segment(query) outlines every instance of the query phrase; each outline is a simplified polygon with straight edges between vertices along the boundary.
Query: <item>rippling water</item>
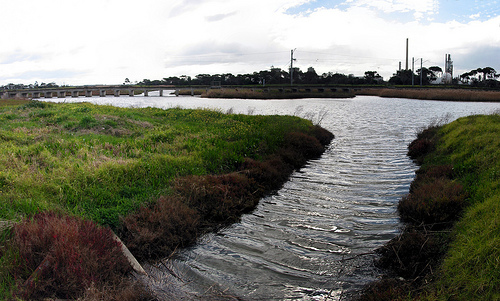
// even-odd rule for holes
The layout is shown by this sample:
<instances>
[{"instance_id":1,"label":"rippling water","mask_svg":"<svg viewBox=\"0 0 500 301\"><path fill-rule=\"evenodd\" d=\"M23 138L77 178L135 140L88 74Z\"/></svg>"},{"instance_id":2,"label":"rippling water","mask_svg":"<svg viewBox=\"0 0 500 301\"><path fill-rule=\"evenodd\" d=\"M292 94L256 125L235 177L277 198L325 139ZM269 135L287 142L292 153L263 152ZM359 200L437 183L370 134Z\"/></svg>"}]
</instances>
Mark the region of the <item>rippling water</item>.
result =
<instances>
[{"instance_id":1,"label":"rippling water","mask_svg":"<svg viewBox=\"0 0 500 301\"><path fill-rule=\"evenodd\" d=\"M318 121L325 112L321 125L335 134L336 138L321 158L310 162L298 172L274 195L264 198L253 213L244 215L240 222L217 233L205 236L196 246L182 251L173 258L146 267L150 275L150 284L161 297L167 299L222 299L236 296L245 300L339 300L359 290L361 286L377 277L377 271L373 268L371 252L397 234L399 223L395 209L400 198L407 193L417 167L406 157L407 145L415 138L417 130L446 115L451 121L459 117L479 113L489 113L500 108L498 103L465 103L395 99L362 96L353 99L253 100L202 99L194 97L147 97L91 98L91 102L140 107L151 106L167 108L178 106L189 108L207 107L225 110L231 109L236 113L300 115Z\"/></svg>"}]
</instances>

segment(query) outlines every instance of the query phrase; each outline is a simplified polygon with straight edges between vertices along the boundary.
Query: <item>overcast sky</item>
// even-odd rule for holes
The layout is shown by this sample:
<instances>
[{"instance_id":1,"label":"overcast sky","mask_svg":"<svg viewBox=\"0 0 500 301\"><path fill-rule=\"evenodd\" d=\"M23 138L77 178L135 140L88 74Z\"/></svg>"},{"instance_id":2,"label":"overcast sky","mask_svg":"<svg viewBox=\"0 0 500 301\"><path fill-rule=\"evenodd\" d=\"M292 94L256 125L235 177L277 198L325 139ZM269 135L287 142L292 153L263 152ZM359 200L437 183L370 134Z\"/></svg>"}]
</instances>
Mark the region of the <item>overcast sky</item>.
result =
<instances>
[{"instance_id":1,"label":"overcast sky","mask_svg":"<svg viewBox=\"0 0 500 301\"><path fill-rule=\"evenodd\" d=\"M127 77L133 82L145 79L160 79L171 76L226 73L240 74L276 68L289 69L291 50L296 48L294 65L306 71L308 67L314 67L317 73L332 72L362 76L365 71L378 71L387 81L398 68L399 62L405 67L406 38L409 39L409 57L417 60L418 69L422 57L424 67L439 66L444 69L444 55L449 52L454 63L454 76L481 67L493 67L500 74L500 0L244 0L1 0L0 79L0 85L15 83L55 82L60 85L103 84L122 84Z\"/></svg>"}]
</instances>

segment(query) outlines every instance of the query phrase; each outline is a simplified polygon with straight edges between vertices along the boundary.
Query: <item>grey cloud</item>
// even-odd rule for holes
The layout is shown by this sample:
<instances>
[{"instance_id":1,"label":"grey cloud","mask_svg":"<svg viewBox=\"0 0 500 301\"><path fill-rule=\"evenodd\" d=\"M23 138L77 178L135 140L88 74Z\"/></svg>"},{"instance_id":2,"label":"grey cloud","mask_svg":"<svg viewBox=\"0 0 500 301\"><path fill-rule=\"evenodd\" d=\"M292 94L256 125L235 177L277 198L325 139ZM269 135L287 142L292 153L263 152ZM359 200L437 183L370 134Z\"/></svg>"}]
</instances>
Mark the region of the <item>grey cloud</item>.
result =
<instances>
[{"instance_id":1,"label":"grey cloud","mask_svg":"<svg viewBox=\"0 0 500 301\"><path fill-rule=\"evenodd\" d=\"M189 12L189 9L192 7L208 1L210 0L183 0L182 3L172 8L171 13L170 11L169 17L176 17L185 13Z\"/></svg>"},{"instance_id":2,"label":"grey cloud","mask_svg":"<svg viewBox=\"0 0 500 301\"><path fill-rule=\"evenodd\" d=\"M281 49L278 51L270 49L264 50L255 50L249 49L248 45L236 43L215 43L212 41L205 41L190 47L184 50L182 55L167 57L166 67L172 67L194 65L227 64L254 64L266 62L266 63L278 65L288 60L288 51L284 51Z\"/></svg>"},{"instance_id":3,"label":"grey cloud","mask_svg":"<svg viewBox=\"0 0 500 301\"><path fill-rule=\"evenodd\" d=\"M454 68L462 69L468 71L479 68L490 67L494 68L498 72L500 72L500 47L496 46L476 46L473 50L467 53L463 54L454 55L451 51L452 59L454 62Z\"/></svg>"},{"instance_id":4,"label":"grey cloud","mask_svg":"<svg viewBox=\"0 0 500 301\"><path fill-rule=\"evenodd\" d=\"M206 19L208 22L212 22L219 21L232 16L236 14L236 12L230 12L232 13L222 14L218 14L211 16L206 17Z\"/></svg>"},{"instance_id":5,"label":"grey cloud","mask_svg":"<svg viewBox=\"0 0 500 301\"><path fill-rule=\"evenodd\" d=\"M16 52L12 53L9 53L2 59L0 55L0 64L9 64L17 62L28 61L36 61L41 59L42 55L35 53Z\"/></svg>"},{"instance_id":6,"label":"grey cloud","mask_svg":"<svg viewBox=\"0 0 500 301\"><path fill-rule=\"evenodd\" d=\"M28 71L11 76L5 77L7 76L0 76L0 80L4 80L15 79L22 80L39 79L45 81L55 79L62 79L60 80L69 79L67 80L86 74L86 72L82 72L73 70L63 69L58 70L38 70Z\"/></svg>"}]
</instances>

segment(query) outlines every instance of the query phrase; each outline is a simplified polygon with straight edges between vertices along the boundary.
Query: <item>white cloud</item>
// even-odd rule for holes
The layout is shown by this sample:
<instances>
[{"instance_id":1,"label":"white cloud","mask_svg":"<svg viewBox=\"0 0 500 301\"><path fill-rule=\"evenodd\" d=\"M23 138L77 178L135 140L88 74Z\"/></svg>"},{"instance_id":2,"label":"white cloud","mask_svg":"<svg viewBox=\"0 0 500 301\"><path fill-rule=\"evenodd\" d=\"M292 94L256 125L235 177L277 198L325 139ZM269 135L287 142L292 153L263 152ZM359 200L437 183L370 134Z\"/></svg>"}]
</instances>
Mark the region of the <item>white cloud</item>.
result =
<instances>
[{"instance_id":1,"label":"white cloud","mask_svg":"<svg viewBox=\"0 0 500 301\"><path fill-rule=\"evenodd\" d=\"M479 13L471 15L468 17L471 19L476 19L480 18L481 14Z\"/></svg>"},{"instance_id":2,"label":"white cloud","mask_svg":"<svg viewBox=\"0 0 500 301\"><path fill-rule=\"evenodd\" d=\"M411 0L355 0L353 5L369 7L377 9L385 13L406 12L413 12L415 19L419 20L423 18L427 14L433 15L438 9L439 5L439 0L421 0L417 1Z\"/></svg>"}]
</instances>

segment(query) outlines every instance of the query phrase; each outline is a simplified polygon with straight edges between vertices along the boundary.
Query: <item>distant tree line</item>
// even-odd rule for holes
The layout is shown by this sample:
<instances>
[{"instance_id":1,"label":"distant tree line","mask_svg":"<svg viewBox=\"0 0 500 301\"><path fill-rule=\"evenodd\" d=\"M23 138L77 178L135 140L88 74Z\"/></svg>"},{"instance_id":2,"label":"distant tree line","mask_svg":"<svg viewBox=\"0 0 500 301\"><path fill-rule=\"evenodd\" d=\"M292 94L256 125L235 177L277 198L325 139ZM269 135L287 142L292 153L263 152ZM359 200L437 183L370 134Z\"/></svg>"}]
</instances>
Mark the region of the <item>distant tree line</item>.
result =
<instances>
[{"instance_id":1,"label":"distant tree line","mask_svg":"<svg viewBox=\"0 0 500 301\"><path fill-rule=\"evenodd\" d=\"M496 70L491 67L487 67L483 68L480 68L464 73L460 76L460 80L465 83L476 86L499 87L499 83L497 79L500 75L496 73Z\"/></svg>"},{"instance_id":2,"label":"distant tree line","mask_svg":"<svg viewBox=\"0 0 500 301\"><path fill-rule=\"evenodd\" d=\"M242 74L234 75L230 73L210 75L211 74L199 74L194 77L184 76L163 78L162 80L153 80L145 79L138 83L142 85L173 85L177 86L190 85L212 85L215 83L222 85L233 85L237 86L246 85L289 85L292 81L290 77L290 73L279 68L271 68L271 70L266 70L249 74ZM364 77L356 77L353 75L347 75L329 72L318 75L312 66L305 73L298 68L294 68L293 72L293 84L320 85L351 85L374 84L383 84L384 82L381 76L375 71L366 71Z\"/></svg>"},{"instance_id":3,"label":"distant tree line","mask_svg":"<svg viewBox=\"0 0 500 301\"><path fill-rule=\"evenodd\" d=\"M177 86L196 85L205 85L207 86L216 84L241 86L242 85L287 85L291 83L301 85L411 85L421 85L440 84L444 82L439 81L444 75L442 68L438 66L433 66L428 68L424 67L413 72L412 70L398 70L388 81L384 81L377 71L366 71L362 77L330 72L318 75L312 66L305 73L298 68L293 69L293 82L290 78L290 73L284 70L277 68L271 68L271 70L266 70L249 74L242 74L234 75L230 73L210 75L211 74L200 74L193 77L184 75L179 77L170 77L159 80L153 80L145 79L137 84L146 85L173 85ZM492 67L485 67L472 70L452 79L450 84L466 84L478 87L483 87L500 88L500 82L497 80L500 76ZM124 84L130 83L127 78Z\"/></svg>"},{"instance_id":4,"label":"distant tree line","mask_svg":"<svg viewBox=\"0 0 500 301\"><path fill-rule=\"evenodd\" d=\"M152 86L157 85L189 86L201 85L205 86L222 85L229 86L258 85L288 85L292 82L299 85L412 85L426 85L440 83L438 80L443 78L443 70L437 66L433 66L428 68L424 67L413 72L412 70L398 70L386 83L377 71L366 71L362 77L357 77L352 74L348 75L330 72L318 75L312 66L305 73L298 68L293 69L293 79L290 78L290 73L279 68L274 68L249 74L242 74L234 75L230 73L218 74L199 74L193 77L184 75L165 78L158 80L143 79L135 84ZM465 84L476 87L500 88L500 83L498 79L500 76L493 67L485 67L472 70L452 79L450 84ZM55 83L41 83L35 82L35 84L26 85L22 84L9 84L4 86L0 86L0 89L14 89L45 88L60 87ZM126 78L123 84L128 85L132 84L130 80Z\"/></svg>"},{"instance_id":5,"label":"distant tree line","mask_svg":"<svg viewBox=\"0 0 500 301\"><path fill-rule=\"evenodd\" d=\"M436 82L437 78L442 78L443 74L443 70L437 66L432 66L434 67L418 69L415 74L410 70L400 70L389 79L388 83L392 85L419 85L422 81L422 85L427 85L442 82ZM451 84L464 84L477 87L500 88L500 82L497 80L500 76L493 67L485 67L472 70L452 79L451 80Z\"/></svg>"},{"instance_id":6,"label":"distant tree line","mask_svg":"<svg viewBox=\"0 0 500 301\"><path fill-rule=\"evenodd\" d=\"M35 84L24 85L26 84L16 84L10 83L6 85L2 86L0 86L0 89L4 90L7 89L15 90L20 89L24 89L43 88L51 88L60 87L54 82L48 83L44 83L38 84L38 82L33 83Z\"/></svg>"}]
</instances>

